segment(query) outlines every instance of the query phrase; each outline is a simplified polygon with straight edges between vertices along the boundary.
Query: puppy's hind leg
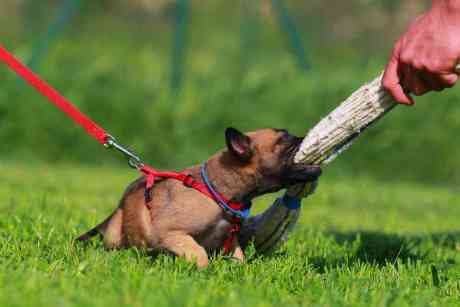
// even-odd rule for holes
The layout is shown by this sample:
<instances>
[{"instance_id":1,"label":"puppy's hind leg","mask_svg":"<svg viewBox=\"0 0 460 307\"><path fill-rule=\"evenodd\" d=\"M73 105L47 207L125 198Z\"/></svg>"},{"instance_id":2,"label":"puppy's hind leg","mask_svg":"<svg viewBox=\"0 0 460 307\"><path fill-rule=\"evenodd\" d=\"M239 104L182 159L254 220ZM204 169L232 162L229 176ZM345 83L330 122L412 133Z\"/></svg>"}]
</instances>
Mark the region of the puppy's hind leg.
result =
<instances>
[{"instance_id":1,"label":"puppy's hind leg","mask_svg":"<svg viewBox=\"0 0 460 307\"><path fill-rule=\"evenodd\" d=\"M120 248L122 244L122 231L123 213L122 209L117 209L113 215L109 220L106 227L103 231L104 240L104 244L107 249L111 249Z\"/></svg>"},{"instance_id":2,"label":"puppy's hind leg","mask_svg":"<svg viewBox=\"0 0 460 307\"><path fill-rule=\"evenodd\" d=\"M169 251L178 256L183 257L189 262L195 262L198 268L203 268L207 267L209 263L208 256L204 248L200 245L189 235L184 234L180 233L173 233L164 238L161 242L161 248Z\"/></svg>"},{"instance_id":3,"label":"puppy's hind leg","mask_svg":"<svg viewBox=\"0 0 460 307\"><path fill-rule=\"evenodd\" d=\"M121 247L122 239L122 220L123 214L121 209L117 209L114 213L98 225L92 229L75 239L81 242L86 241L99 234L103 235L105 247L109 249Z\"/></svg>"}]
</instances>

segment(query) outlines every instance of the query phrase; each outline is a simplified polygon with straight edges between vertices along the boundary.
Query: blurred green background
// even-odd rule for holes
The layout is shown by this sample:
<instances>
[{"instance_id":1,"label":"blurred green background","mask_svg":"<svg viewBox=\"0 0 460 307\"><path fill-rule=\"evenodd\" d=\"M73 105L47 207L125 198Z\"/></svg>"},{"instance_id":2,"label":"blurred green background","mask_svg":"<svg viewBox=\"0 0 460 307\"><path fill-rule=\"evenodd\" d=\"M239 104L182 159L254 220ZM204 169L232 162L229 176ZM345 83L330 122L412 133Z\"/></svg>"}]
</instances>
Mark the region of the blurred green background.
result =
<instances>
[{"instance_id":1,"label":"blurred green background","mask_svg":"<svg viewBox=\"0 0 460 307\"><path fill-rule=\"evenodd\" d=\"M429 1L390 1L386 0L314 1L275 0L233 1L214 0L188 1L148 0L50 1L2 0L0 4L0 35L2 44L26 62L32 63L37 72L122 142L133 148L153 166L167 168L181 168L201 161L223 146L223 130L230 125L247 131L265 127L282 127L302 136L319 120L362 84L380 74L394 42L413 17L428 7ZM417 100L417 106L412 108L399 107L361 137L352 148L332 164L327 171L330 175L364 175L386 180L407 180L456 186L460 181L460 145L457 137L460 126L459 89L432 94ZM0 160L13 161L122 165L124 160L102 148L43 98L22 82L5 67L0 66Z\"/></svg>"}]
</instances>

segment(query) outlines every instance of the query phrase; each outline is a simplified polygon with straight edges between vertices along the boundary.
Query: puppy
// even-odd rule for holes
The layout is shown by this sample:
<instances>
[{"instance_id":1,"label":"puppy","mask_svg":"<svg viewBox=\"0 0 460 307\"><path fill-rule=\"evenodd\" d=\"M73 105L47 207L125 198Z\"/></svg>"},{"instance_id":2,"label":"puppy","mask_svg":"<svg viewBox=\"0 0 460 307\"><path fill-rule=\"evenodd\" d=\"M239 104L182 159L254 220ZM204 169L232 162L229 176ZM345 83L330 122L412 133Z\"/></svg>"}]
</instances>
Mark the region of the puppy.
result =
<instances>
[{"instance_id":1,"label":"puppy","mask_svg":"<svg viewBox=\"0 0 460 307\"><path fill-rule=\"evenodd\" d=\"M144 196L146 180L143 176L128 186L120 201L117 209L103 222L77 239L84 242L96 234L102 234L105 247L110 249L134 246L155 251L167 251L196 263L198 267L207 267L209 253L221 250L225 242L233 234L235 216L224 210L216 200L177 180L168 178L157 181L149 193L148 198ZM316 180L321 174L321 167L293 163L294 157L303 139L292 135L285 130L277 129L263 129L244 134L233 128L228 128L225 132L226 148L213 156L201 166L195 166L185 169L182 173L190 175L195 181L212 189L231 202L243 203L247 210L253 198L268 193L275 192L292 185ZM236 237L231 243L231 252L234 258L243 261L244 256Z\"/></svg>"}]
</instances>

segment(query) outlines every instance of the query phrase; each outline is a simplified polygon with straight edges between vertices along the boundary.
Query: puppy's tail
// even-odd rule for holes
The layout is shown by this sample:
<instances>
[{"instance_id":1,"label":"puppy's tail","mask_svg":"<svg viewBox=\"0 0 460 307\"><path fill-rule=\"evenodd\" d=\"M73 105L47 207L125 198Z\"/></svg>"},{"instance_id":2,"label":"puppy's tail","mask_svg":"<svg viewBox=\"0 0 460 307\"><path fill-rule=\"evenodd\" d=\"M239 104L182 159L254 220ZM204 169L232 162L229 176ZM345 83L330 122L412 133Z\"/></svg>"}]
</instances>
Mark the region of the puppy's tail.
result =
<instances>
[{"instance_id":1,"label":"puppy's tail","mask_svg":"<svg viewBox=\"0 0 460 307\"><path fill-rule=\"evenodd\" d=\"M81 242L86 241L90 239L100 233L96 226L95 228L92 229L76 238L75 241L77 241Z\"/></svg>"},{"instance_id":2,"label":"puppy's tail","mask_svg":"<svg viewBox=\"0 0 460 307\"><path fill-rule=\"evenodd\" d=\"M106 229L109 222L113 216L115 214L112 214L102 222L90 230L76 238L75 241L82 242L86 241L99 234L104 234L105 230Z\"/></svg>"}]
</instances>

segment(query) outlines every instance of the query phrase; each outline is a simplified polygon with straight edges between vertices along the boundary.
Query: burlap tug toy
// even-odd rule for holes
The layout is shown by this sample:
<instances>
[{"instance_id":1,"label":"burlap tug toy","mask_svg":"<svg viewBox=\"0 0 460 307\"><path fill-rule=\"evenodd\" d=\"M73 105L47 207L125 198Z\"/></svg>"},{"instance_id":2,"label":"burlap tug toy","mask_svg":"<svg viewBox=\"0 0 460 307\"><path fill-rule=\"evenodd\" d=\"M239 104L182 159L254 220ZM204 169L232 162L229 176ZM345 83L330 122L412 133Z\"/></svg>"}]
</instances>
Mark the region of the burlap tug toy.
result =
<instances>
[{"instance_id":1,"label":"burlap tug toy","mask_svg":"<svg viewBox=\"0 0 460 307\"><path fill-rule=\"evenodd\" d=\"M381 75L369 83L364 85L356 91L308 132L301 145L295 157L296 163L326 164L330 162L351 145L354 140L367 128L396 106L396 104L390 95L386 93L381 84L382 76Z\"/></svg>"},{"instance_id":2,"label":"burlap tug toy","mask_svg":"<svg viewBox=\"0 0 460 307\"><path fill-rule=\"evenodd\" d=\"M294 160L298 163L320 164L325 165L335 159L338 155L349 147L352 143L361 133L391 110L397 105L389 94L382 88L382 80L383 74L372 81L364 85L356 91L343 102L339 106L323 119L312 129L308 133L304 139ZM455 71L460 74L460 64L455 67Z\"/></svg>"}]
</instances>

